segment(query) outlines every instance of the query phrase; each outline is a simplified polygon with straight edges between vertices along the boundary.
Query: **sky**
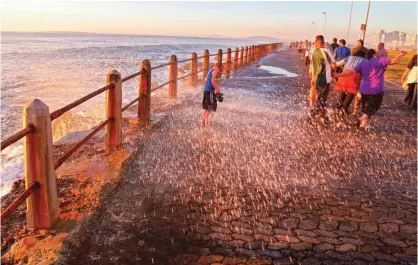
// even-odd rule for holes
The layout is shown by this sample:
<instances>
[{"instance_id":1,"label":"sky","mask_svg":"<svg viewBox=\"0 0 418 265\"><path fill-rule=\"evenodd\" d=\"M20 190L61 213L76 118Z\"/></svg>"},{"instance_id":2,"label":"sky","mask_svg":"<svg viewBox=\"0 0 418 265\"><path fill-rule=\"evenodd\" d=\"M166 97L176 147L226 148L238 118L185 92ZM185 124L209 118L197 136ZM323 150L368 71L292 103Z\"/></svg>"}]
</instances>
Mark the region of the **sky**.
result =
<instances>
[{"instance_id":1,"label":"sky","mask_svg":"<svg viewBox=\"0 0 418 265\"><path fill-rule=\"evenodd\" d=\"M351 1L339 2L335 1L329 2L118 2L112 1L102 2L80 1L74 2L4 1L0 1L1 31L28 31L32 32L47 31L75 31L103 33L196 36L218 35L232 37L267 36L283 39L302 39L307 37L311 40L317 34L324 34L326 39L336 38L347 38L349 17ZM370 9L366 39L371 37L374 32L381 29L388 31L396 30L412 33L417 32L417 2L380 2L372 1ZM360 25L365 22L368 2L354 2L353 7L350 33L351 39L356 39L360 33ZM324 30L325 15L321 13L326 11L326 22Z\"/></svg>"}]
</instances>

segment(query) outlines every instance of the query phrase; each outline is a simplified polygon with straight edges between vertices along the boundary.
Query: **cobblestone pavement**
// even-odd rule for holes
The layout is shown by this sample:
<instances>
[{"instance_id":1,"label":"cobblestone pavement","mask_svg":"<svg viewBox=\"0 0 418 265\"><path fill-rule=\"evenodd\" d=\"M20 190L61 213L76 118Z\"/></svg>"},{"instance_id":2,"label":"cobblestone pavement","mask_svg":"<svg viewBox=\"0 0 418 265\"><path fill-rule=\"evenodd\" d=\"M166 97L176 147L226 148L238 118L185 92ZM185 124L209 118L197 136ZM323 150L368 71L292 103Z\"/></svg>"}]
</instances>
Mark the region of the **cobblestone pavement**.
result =
<instances>
[{"instance_id":1,"label":"cobblestone pavement","mask_svg":"<svg viewBox=\"0 0 418 265\"><path fill-rule=\"evenodd\" d=\"M329 127L307 125L307 71L294 51L279 51L262 59L262 65L281 67L300 76L295 78L280 77L262 70L256 64L234 73L230 79L222 82L226 102L220 103L211 127L202 129L199 125L201 94L190 95L170 111L167 117L150 136L139 143L140 150L127 164L120 184L104 202L103 207L96 216L87 221L75 235L66 242L60 262L66 264L334 264L416 264L417 245L416 208L416 115L401 105L401 93L389 87L381 110L375 118L374 130L364 133L352 125L352 119L334 115Z\"/></svg>"}]
</instances>

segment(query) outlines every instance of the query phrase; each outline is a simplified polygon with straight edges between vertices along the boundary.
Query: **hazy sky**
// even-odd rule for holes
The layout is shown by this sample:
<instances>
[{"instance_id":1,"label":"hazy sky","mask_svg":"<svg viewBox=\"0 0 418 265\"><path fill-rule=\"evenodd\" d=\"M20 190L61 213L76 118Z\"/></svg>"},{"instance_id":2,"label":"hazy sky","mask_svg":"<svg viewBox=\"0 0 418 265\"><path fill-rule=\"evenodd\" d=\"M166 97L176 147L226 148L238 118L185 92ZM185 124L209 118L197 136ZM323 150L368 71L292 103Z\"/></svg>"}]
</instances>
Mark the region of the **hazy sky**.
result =
<instances>
[{"instance_id":1,"label":"hazy sky","mask_svg":"<svg viewBox=\"0 0 418 265\"><path fill-rule=\"evenodd\" d=\"M220 35L236 37L242 37L258 35L270 36L285 39L313 38L316 33L323 33L324 21L323 11L327 12L325 36L328 40L332 37L346 38L347 34L349 13L351 2L209 2L39 2L32 1L28 2L3 2L0 12L2 31L76 31L110 33L183 35L189 36ZM417 32L417 2L373 2L370 9L368 35L379 29L404 31L410 33ZM359 33L360 24L365 22L367 2L354 2L350 37L355 38ZM312 22L317 23L314 31Z\"/></svg>"}]
</instances>

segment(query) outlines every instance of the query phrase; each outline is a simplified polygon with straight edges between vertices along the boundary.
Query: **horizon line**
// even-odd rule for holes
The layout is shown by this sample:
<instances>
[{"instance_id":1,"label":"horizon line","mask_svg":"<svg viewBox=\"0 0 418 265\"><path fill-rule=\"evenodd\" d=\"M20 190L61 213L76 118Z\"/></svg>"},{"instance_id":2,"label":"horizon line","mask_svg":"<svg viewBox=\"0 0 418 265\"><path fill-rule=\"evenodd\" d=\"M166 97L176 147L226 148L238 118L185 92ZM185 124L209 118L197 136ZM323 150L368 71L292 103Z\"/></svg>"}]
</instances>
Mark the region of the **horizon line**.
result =
<instances>
[{"instance_id":1,"label":"horizon line","mask_svg":"<svg viewBox=\"0 0 418 265\"><path fill-rule=\"evenodd\" d=\"M139 36L162 37L176 37L201 38L224 39L241 39L262 38L278 40L289 40L287 39L280 39L276 37L268 36L253 36L237 37L213 34L196 36L190 35L183 35L161 34L152 34L130 33L110 33L100 32L78 31L7 31L9 30L3 31L2 29L1 33L56 33L79 34L109 35L130 35Z\"/></svg>"}]
</instances>

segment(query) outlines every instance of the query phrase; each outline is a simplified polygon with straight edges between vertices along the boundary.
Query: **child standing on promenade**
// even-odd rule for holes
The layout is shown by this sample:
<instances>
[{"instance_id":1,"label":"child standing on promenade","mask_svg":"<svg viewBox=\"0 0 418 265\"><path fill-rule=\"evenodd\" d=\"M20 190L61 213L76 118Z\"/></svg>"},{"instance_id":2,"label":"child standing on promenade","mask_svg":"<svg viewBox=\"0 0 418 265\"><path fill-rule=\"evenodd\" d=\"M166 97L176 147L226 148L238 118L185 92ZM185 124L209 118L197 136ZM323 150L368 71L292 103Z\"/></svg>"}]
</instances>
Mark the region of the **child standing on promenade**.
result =
<instances>
[{"instance_id":1,"label":"child standing on promenade","mask_svg":"<svg viewBox=\"0 0 418 265\"><path fill-rule=\"evenodd\" d=\"M217 61L213 68L209 70L205 82L203 99L202 106L204 110L201 122L202 125L207 126L209 122L209 115L217 110L217 99L216 94L220 95L221 93L219 86L215 78L221 73L221 66Z\"/></svg>"}]
</instances>

